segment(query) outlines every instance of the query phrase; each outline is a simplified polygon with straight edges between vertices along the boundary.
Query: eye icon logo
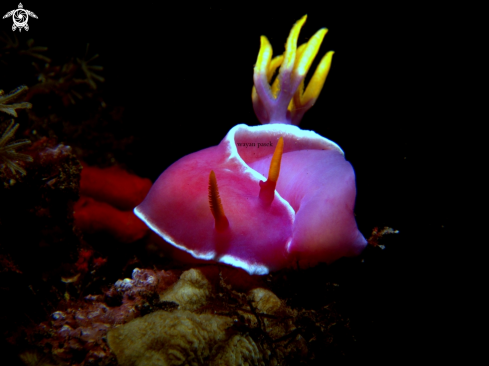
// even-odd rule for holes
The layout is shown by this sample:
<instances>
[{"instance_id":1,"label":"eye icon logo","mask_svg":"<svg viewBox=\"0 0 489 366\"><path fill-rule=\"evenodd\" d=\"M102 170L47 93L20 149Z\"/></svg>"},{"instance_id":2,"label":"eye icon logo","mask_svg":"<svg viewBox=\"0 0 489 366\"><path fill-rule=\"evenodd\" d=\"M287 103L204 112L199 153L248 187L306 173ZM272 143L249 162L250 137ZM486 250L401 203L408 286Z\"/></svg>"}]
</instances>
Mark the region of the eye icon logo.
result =
<instances>
[{"instance_id":1,"label":"eye icon logo","mask_svg":"<svg viewBox=\"0 0 489 366\"><path fill-rule=\"evenodd\" d=\"M37 19L39 17L32 12L28 10L24 9L22 3L19 3L18 8L11 11L4 15L3 18L4 19L8 17L12 16L13 20L13 24L12 29L14 31L18 28L20 33L23 27L27 32L29 29L29 27L27 23L29 18L29 16L33 17Z\"/></svg>"}]
</instances>

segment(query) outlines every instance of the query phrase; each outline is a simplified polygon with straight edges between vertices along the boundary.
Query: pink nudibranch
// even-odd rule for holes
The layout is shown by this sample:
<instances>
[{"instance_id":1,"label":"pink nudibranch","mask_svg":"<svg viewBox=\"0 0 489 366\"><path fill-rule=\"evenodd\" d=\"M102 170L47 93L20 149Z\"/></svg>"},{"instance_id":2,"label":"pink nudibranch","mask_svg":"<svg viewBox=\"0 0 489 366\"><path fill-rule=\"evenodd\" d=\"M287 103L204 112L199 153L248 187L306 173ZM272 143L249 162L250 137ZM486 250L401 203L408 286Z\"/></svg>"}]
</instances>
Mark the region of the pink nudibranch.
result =
<instances>
[{"instance_id":1,"label":"pink nudibranch","mask_svg":"<svg viewBox=\"0 0 489 366\"><path fill-rule=\"evenodd\" d=\"M327 30L321 28L304 46L296 47L299 31L305 21L305 16L294 25L287 40L285 54L272 59L272 49L266 38L262 36L260 50L254 72L253 105L258 118L264 125L250 127L241 123L231 129L220 144L183 157L162 173L144 200L134 211L150 228L171 244L190 253L197 258L217 261L242 268L251 274L266 274L297 262L313 264L320 262L330 263L344 256L358 255L365 247L367 242L357 227L353 213L356 193L354 170L338 145L312 131L302 130L297 126L305 111L313 105L321 90L330 68L332 51L324 56L305 91L303 80ZM279 66L281 70L272 86L268 83Z\"/></svg>"}]
</instances>

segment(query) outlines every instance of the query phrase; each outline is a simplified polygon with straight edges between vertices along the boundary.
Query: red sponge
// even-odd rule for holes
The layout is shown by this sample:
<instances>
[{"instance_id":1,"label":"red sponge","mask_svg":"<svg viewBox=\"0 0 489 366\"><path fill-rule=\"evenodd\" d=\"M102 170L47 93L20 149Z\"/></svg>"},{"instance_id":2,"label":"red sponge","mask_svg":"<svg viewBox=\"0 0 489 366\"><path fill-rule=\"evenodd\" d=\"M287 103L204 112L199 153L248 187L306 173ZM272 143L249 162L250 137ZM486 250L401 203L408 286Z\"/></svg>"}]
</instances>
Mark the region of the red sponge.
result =
<instances>
[{"instance_id":1,"label":"red sponge","mask_svg":"<svg viewBox=\"0 0 489 366\"><path fill-rule=\"evenodd\" d=\"M97 200L111 204L113 206L122 210L131 210L143 201L152 185L152 182L146 178L141 178L126 171L118 167L101 168L95 167L90 167L83 164L83 169L81 173L80 194L86 196L91 197Z\"/></svg>"},{"instance_id":2,"label":"red sponge","mask_svg":"<svg viewBox=\"0 0 489 366\"><path fill-rule=\"evenodd\" d=\"M152 184L150 180L133 175L118 167L112 167L104 169L84 166L81 174L80 191L81 198L75 203L74 210L75 225L85 233L92 234L100 232L108 233L119 241L125 243L129 243L142 238L148 232L148 227L131 210L144 199Z\"/></svg>"}]
</instances>

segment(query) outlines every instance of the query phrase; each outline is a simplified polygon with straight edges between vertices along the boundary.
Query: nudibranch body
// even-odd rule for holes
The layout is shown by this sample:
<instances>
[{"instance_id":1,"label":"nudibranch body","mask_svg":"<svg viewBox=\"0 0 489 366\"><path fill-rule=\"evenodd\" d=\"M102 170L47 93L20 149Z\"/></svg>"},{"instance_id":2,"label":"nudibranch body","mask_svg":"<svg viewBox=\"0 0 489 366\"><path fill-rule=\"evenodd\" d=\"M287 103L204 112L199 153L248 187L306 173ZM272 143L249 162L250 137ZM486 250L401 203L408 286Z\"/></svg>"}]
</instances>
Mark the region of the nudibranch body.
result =
<instances>
[{"instance_id":1,"label":"nudibranch body","mask_svg":"<svg viewBox=\"0 0 489 366\"><path fill-rule=\"evenodd\" d=\"M263 125L250 127L242 123L232 128L219 145L185 156L173 164L161 174L142 203L135 208L135 213L154 231L171 244L190 253L197 258L214 260L242 268L251 274L266 274L298 262L307 266L322 262L330 263L341 257L358 255L368 243L357 228L353 212L356 192L354 171L338 145L312 131L301 130L298 125L303 115L316 101L330 68L333 52L328 52L320 63L304 92L304 79L327 31L321 28L304 46L296 47L299 32L306 19L305 15L293 27L287 40L285 54L272 59L272 49L266 37L261 36L261 45L254 71L253 105L256 115ZM279 73L271 87L270 82L279 66Z\"/></svg>"}]
</instances>

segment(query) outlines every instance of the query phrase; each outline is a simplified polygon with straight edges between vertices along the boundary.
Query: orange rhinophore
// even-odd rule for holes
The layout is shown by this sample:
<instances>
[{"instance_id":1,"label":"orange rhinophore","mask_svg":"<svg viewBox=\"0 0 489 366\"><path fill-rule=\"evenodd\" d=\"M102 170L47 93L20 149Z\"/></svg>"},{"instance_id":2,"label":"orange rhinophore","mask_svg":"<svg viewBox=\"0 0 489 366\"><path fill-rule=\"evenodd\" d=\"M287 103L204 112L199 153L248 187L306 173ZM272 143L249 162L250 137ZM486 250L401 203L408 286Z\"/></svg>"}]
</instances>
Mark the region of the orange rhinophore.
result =
<instances>
[{"instance_id":1,"label":"orange rhinophore","mask_svg":"<svg viewBox=\"0 0 489 366\"><path fill-rule=\"evenodd\" d=\"M212 214L215 220L215 229L221 232L225 230L229 227L229 223L227 218L225 215L219 193L216 177L214 171L211 170L209 177L209 203Z\"/></svg>"},{"instance_id":2,"label":"orange rhinophore","mask_svg":"<svg viewBox=\"0 0 489 366\"><path fill-rule=\"evenodd\" d=\"M267 181L260 181L259 184L261 188L260 191L259 196L263 203L267 205L270 205L274 198L275 194L275 190L279 175L282 156L283 152L284 145L283 136L278 141L273 155L270 164L269 172Z\"/></svg>"}]
</instances>

